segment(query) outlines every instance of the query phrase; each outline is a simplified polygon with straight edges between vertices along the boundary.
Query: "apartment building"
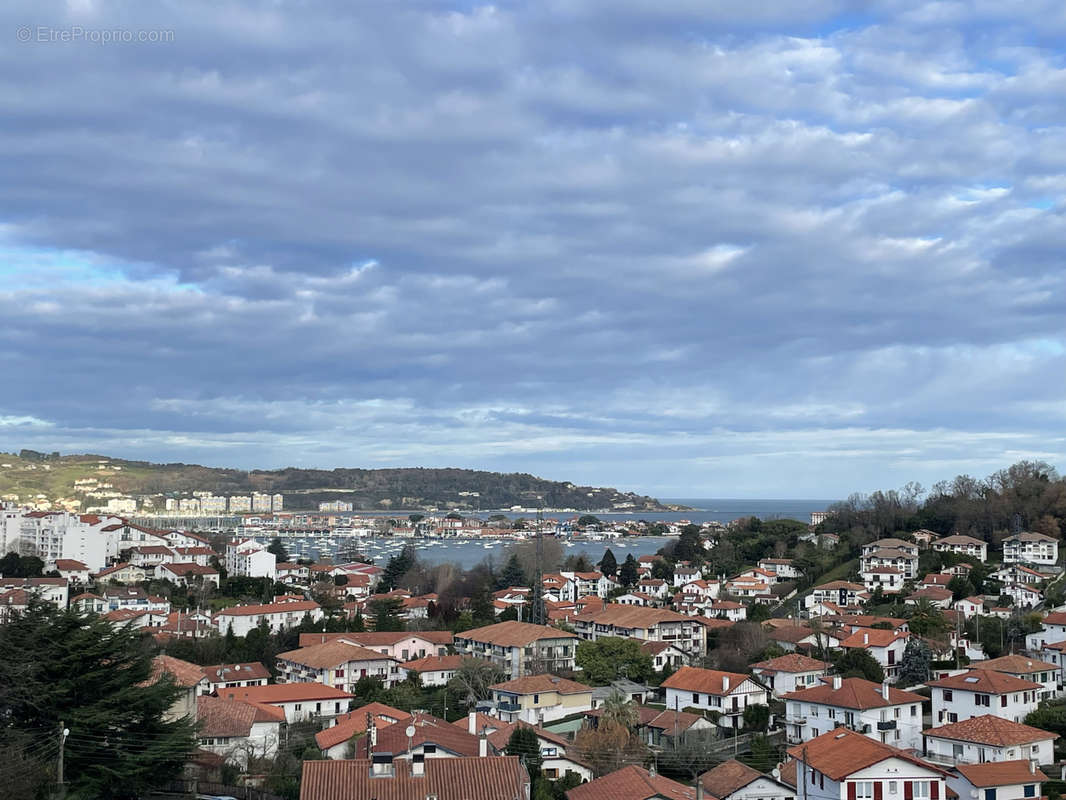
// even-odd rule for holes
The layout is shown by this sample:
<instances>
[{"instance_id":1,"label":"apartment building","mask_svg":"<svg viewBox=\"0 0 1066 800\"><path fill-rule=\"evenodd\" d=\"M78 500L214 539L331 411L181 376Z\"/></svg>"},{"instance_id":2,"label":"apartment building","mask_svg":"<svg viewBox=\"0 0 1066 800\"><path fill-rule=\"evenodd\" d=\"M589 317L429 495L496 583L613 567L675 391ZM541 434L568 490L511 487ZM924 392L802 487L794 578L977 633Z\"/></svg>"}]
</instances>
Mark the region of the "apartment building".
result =
<instances>
[{"instance_id":1,"label":"apartment building","mask_svg":"<svg viewBox=\"0 0 1066 800\"><path fill-rule=\"evenodd\" d=\"M593 705L593 691L591 687L547 673L525 676L491 686L494 707L492 713L504 722L522 721L535 725L591 710Z\"/></svg>"},{"instance_id":2,"label":"apartment building","mask_svg":"<svg viewBox=\"0 0 1066 800\"><path fill-rule=\"evenodd\" d=\"M252 539L235 540L227 544L225 559L227 571L231 575L254 577L266 577L272 580L276 579L276 557L273 553L267 552L266 547Z\"/></svg>"},{"instance_id":3,"label":"apartment building","mask_svg":"<svg viewBox=\"0 0 1066 800\"><path fill-rule=\"evenodd\" d=\"M1044 688L1041 684L992 670L971 669L964 673L927 682L932 691L932 719L934 724L954 723L991 713L1015 722L1022 722L1027 715L1037 707L1040 693Z\"/></svg>"},{"instance_id":4,"label":"apartment building","mask_svg":"<svg viewBox=\"0 0 1066 800\"><path fill-rule=\"evenodd\" d=\"M826 662L796 653L790 653L785 655L753 664L752 673L757 680L769 689L773 698L780 698L789 693L819 685L823 677L827 675L830 665Z\"/></svg>"},{"instance_id":5,"label":"apartment building","mask_svg":"<svg viewBox=\"0 0 1066 800\"><path fill-rule=\"evenodd\" d=\"M231 630L237 636L245 636L263 621L273 633L299 625L305 615L316 622L322 619L323 615L321 607L313 601L301 600L294 600L284 602L265 604L239 605L221 610L214 617L214 622L218 627L219 633L224 635Z\"/></svg>"},{"instance_id":6,"label":"apartment building","mask_svg":"<svg viewBox=\"0 0 1066 800\"><path fill-rule=\"evenodd\" d=\"M868 628L859 628L838 644L842 648L856 648L868 651L882 667L888 682L894 682L898 677L903 654L910 634L906 631Z\"/></svg>"},{"instance_id":7,"label":"apartment building","mask_svg":"<svg viewBox=\"0 0 1066 800\"><path fill-rule=\"evenodd\" d=\"M387 688L406 677L399 668L399 662L391 657L378 652L341 639L281 653L277 657L278 683L302 683L315 682L344 691L353 692L356 683L363 678L375 678L381 680Z\"/></svg>"},{"instance_id":8,"label":"apartment building","mask_svg":"<svg viewBox=\"0 0 1066 800\"><path fill-rule=\"evenodd\" d=\"M932 543L932 548L938 552L948 552L976 559L982 562L987 561L987 543L983 541L970 536L956 534L939 539Z\"/></svg>"},{"instance_id":9,"label":"apartment building","mask_svg":"<svg viewBox=\"0 0 1066 800\"><path fill-rule=\"evenodd\" d=\"M506 621L456 634L454 640L455 649L462 654L480 657L493 662L512 678L518 678L533 672L574 669L578 635L552 627L514 621Z\"/></svg>"},{"instance_id":10,"label":"apartment building","mask_svg":"<svg viewBox=\"0 0 1066 800\"><path fill-rule=\"evenodd\" d=\"M1038 764L1051 764L1055 762L1054 745L1057 735L1024 724L1011 721L992 714L984 715L926 730L924 734L924 750L926 758L943 764L978 763L982 764L1021 759L1031 760Z\"/></svg>"},{"instance_id":11,"label":"apartment building","mask_svg":"<svg viewBox=\"0 0 1066 800\"><path fill-rule=\"evenodd\" d=\"M870 597L865 586L847 581L833 581L814 588L804 601L805 607L808 611L817 606L828 603L843 608L848 608L857 606Z\"/></svg>"},{"instance_id":12,"label":"apartment building","mask_svg":"<svg viewBox=\"0 0 1066 800\"><path fill-rule=\"evenodd\" d=\"M219 691L219 697L251 703L274 706L283 710L288 723L331 718L349 712L353 697L350 693L314 682L305 683L275 684L257 686L224 688Z\"/></svg>"},{"instance_id":13,"label":"apartment building","mask_svg":"<svg viewBox=\"0 0 1066 800\"><path fill-rule=\"evenodd\" d=\"M661 641L673 644L690 658L702 656L706 650L706 629L699 620L667 609L632 606L611 603L606 605L600 610L584 611L573 618L572 622L577 633L582 639L591 640L614 636L632 638L644 641Z\"/></svg>"}]
</instances>

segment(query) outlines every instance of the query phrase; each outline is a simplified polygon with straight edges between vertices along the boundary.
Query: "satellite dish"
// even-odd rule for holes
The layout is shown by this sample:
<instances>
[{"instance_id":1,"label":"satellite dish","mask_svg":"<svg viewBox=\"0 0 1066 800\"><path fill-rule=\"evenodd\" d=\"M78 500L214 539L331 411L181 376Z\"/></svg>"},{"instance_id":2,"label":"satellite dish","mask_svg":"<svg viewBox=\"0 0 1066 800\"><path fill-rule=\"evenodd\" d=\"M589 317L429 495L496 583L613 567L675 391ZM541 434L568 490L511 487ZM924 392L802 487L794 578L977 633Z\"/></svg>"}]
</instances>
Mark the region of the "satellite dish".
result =
<instances>
[{"instance_id":1,"label":"satellite dish","mask_svg":"<svg viewBox=\"0 0 1066 800\"><path fill-rule=\"evenodd\" d=\"M415 735L416 731L415 727L413 725L409 725L406 729L405 733L408 738L411 738Z\"/></svg>"}]
</instances>

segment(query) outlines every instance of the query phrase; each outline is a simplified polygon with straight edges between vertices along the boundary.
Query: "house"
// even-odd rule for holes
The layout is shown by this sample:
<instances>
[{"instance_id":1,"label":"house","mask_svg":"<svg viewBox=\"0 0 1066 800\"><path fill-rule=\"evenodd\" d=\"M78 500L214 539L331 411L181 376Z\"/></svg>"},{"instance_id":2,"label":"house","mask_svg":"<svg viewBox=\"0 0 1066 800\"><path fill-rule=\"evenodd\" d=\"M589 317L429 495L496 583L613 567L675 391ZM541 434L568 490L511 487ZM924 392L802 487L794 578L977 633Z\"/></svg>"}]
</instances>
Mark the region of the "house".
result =
<instances>
[{"instance_id":1,"label":"house","mask_svg":"<svg viewBox=\"0 0 1066 800\"><path fill-rule=\"evenodd\" d=\"M455 649L461 654L480 657L493 662L512 678L546 670L574 670L578 635L552 627L514 621L505 621L459 633L454 636Z\"/></svg>"},{"instance_id":2,"label":"house","mask_svg":"<svg viewBox=\"0 0 1066 800\"><path fill-rule=\"evenodd\" d=\"M152 573L157 566L174 560L176 554L170 547L163 545L140 545L130 549L130 564L144 568L147 573Z\"/></svg>"},{"instance_id":3,"label":"house","mask_svg":"<svg viewBox=\"0 0 1066 800\"><path fill-rule=\"evenodd\" d=\"M922 547L928 547L939 535L934 532L927 529L919 529L911 534L913 540Z\"/></svg>"},{"instance_id":4,"label":"house","mask_svg":"<svg viewBox=\"0 0 1066 800\"><path fill-rule=\"evenodd\" d=\"M637 717L635 731L641 740L652 747L673 747L682 743L694 736L705 737L713 737L719 728L712 720L705 716L684 711L647 706L638 703L634 706ZM602 706L585 714L585 720L589 727L597 728L604 711Z\"/></svg>"},{"instance_id":5,"label":"house","mask_svg":"<svg viewBox=\"0 0 1066 800\"><path fill-rule=\"evenodd\" d=\"M902 591L906 578L903 569L887 564L874 564L860 569L860 574L866 591L872 594L879 589L884 594L897 594Z\"/></svg>"},{"instance_id":6,"label":"house","mask_svg":"<svg viewBox=\"0 0 1066 800\"><path fill-rule=\"evenodd\" d=\"M746 620L747 616L747 607L742 604L726 600L718 600L711 604L710 609L711 616L727 619L734 622L738 622Z\"/></svg>"},{"instance_id":7,"label":"house","mask_svg":"<svg viewBox=\"0 0 1066 800\"><path fill-rule=\"evenodd\" d=\"M419 631L399 632L371 631L363 632L329 633L325 634L301 633L299 639L299 647L305 647L337 639L344 639L389 656L401 662L424 658L431 655L445 655L453 641L453 636L450 631Z\"/></svg>"},{"instance_id":8,"label":"house","mask_svg":"<svg viewBox=\"0 0 1066 800\"><path fill-rule=\"evenodd\" d=\"M276 581L288 584L310 585L310 571L308 565L291 562L275 562Z\"/></svg>"},{"instance_id":9,"label":"house","mask_svg":"<svg viewBox=\"0 0 1066 800\"><path fill-rule=\"evenodd\" d=\"M695 567L678 565L675 568L673 576L673 586L680 587L692 581L702 577L701 571Z\"/></svg>"},{"instance_id":10,"label":"house","mask_svg":"<svg viewBox=\"0 0 1066 800\"><path fill-rule=\"evenodd\" d=\"M665 580L657 578L643 578L637 582L636 590L643 593L660 599L664 599L670 595L670 586Z\"/></svg>"},{"instance_id":11,"label":"house","mask_svg":"<svg viewBox=\"0 0 1066 800\"><path fill-rule=\"evenodd\" d=\"M949 764L1002 762L1017 759L1031 760L1039 764L1051 764L1055 761L1054 740L1058 738L1055 734L1020 723L1013 722L990 713L984 715L926 730L924 734L924 751L927 758L936 762Z\"/></svg>"},{"instance_id":12,"label":"house","mask_svg":"<svg viewBox=\"0 0 1066 800\"><path fill-rule=\"evenodd\" d=\"M186 717L195 720L197 713L197 697L202 694L207 685L207 681L200 666L166 655L157 655L152 660L152 676L144 683L148 685L155 684L166 675L182 692L176 699L164 717L169 721Z\"/></svg>"},{"instance_id":13,"label":"house","mask_svg":"<svg viewBox=\"0 0 1066 800\"><path fill-rule=\"evenodd\" d=\"M510 739L515 730L519 728L530 728L537 737L542 761L541 770L545 777L551 780L556 780L571 774L577 775L582 781L591 781L594 776L592 768L577 756L573 749L572 743L565 737L521 721L517 721L503 726L487 735L490 751L498 755L503 755Z\"/></svg>"},{"instance_id":14,"label":"house","mask_svg":"<svg viewBox=\"0 0 1066 800\"><path fill-rule=\"evenodd\" d=\"M799 568L795 565L792 559L778 558L763 558L758 563L758 567L765 572L771 573L776 576L777 581L787 581L796 579L801 577L802 573Z\"/></svg>"},{"instance_id":15,"label":"house","mask_svg":"<svg viewBox=\"0 0 1066 800\"><path fill-rule=\"evenodd\" d=\"M10 589L6 590L0 589L0 623L5 623L10 621L16 616L26 611L30 605L31 599L31 595L23 589Z\"/></svg>"},{"instance_id":16,"label":"house","mask_svg":"<svg viewBox=\"0 0 1066 800\"><path fill-rule=\"evenodd\" d=\"M400 664L400 668L405 677L415 674L419 676L422 686L445 686L460 668L464 660L468 660L469 656L455 655L433 655Z\"/></svg>"},{"instance_id":17,"label":"house","mask_svg":"<svg viewBox=\"0 0 1066 800\"><path fill-rule=\"evenodd\" d=\"M1033 532L1022 532L1003 539L1003 564L1010 564L1020 563L1053 566L1057 564L1058 558L1058 540L1047 535Z\"/></svg>"},{"instance_id":18,"label":"house","mask_svg":"<svg viewBox=\"0 0 1066 800\"><path fill-rule=\"evenodd\" d=\"M212 557L217 555L211 547L205 546L194 546L190 547L174 547L175 561L181 563L193 563L203 566L210 566L210 561Z\"/></svg>"},{"instance_id":19,"label":"house","mask_svg":"<svg viewBox=\"0 0 1066 800\"><path fill-rule=\"evenodd\" d=\"M192 584L209 584L219 587L219 572L213 568L192 562L186 562L180 563L172 562L163 564L156 568L156 575L158 579L168 580L178 585L185 586Z\"/></svg>"},{"instance_id":20,"label":"house","mask_svg":"<svg viewBox=\"0 0 1066 800\"><path fill-rule=\"evenodd\" d=\"M1012 598L1014 606L1021 608L1032 608L1044 601L1043 593L1038 589L1031 585L1025 584L1008 584L1002 588L1001 593Z\"/></svg>"},{"instance_id":21,"label":"house","mask_svg":"<svg viewBox=\"0 0 1066 800\"><path fill-rule=\"evenodd\" d=\"M310 683L275 684L247 687L224 688L218 692L220 697L270 705L281 708L285 713L286 722L290 723L338 716L348 711L353 697L350 693L325 686L316 682Z\"/></svg>"},{"instance_id":22,"label":"house","mask_svg":"<svg viewBox=\"0 0 1066 800\"><path fill-rule=\"evenodd\" d=\"M277 754L281 726L285 721L285 714L280 708L261 704L255 704L209 696L199 696L197 700L198 741L201 748L221 756L229 763L246 769L250 760L256 758L273 759Z\"/></svg>"},{"instance_id":23,"label":"house","mask_svg":"<svg viewBox=\"0 0 1066 800\"><path fill-rule=\"evenodd\" d=\"M1038 584L1049 578L1045 575L1020 563L1016 563L1007 565L992 573L990 577L1003 584L1021 583L1024 584Z\"/></svg>"},{"instance_id":24,"label":"house","mask_svg":"<svg viewBox=\"0 0 1066 800\"><path fill-rule=\"evenodd\" d=\"M823 603L832 603L841 607L852 607L860 605L863 601L867 600L869 596L865 586L845 581L833 581L814 588L811 593L804 600L805 608L810 609L816 605Z\"/></svg>"},{"instance_id":25,"label":"house","mask_svg":"<svg viewBox=\"0 0 1066 800\"><path fill-rule=\"evenodd\" d=\"M983 541L970 536L955 534L940 539L932 543L932 548L938 552L948 552L974 558L982 562L987 561L987 543Z\"/></svg>"},{"instance_id":26,"label":"house","mask_svg":"<svg viewBox=\"0 0 1066 800\"><path fill-rule=\"evenodd\" d=\"M796 653L790 653L779 657L753 664L751 668L755 678L770 690L772 697L776 699L786 694L818 685L831 666L826 662Z\"/></svg>"},{"instance_id":27,"label":"house","mask_svg":"<svg viewBox=\"0 0 1066 800\"><path fill-rule=\"evenodd\" d=\"M923 698L919 695L862 679L834 676L818 685L786 694L782 697L786 705L786 730L789 743L803 742L842 726L883 743L908 749L920 747L923 720L922 711Z\"/></svg>"},{"instance_id":28,"label":"house","mask_svg":"<svg viewBox=\"0 0 1066 800\"><path fill-rule=\"evenodd\" d=\"M329 720L329 727L315 735L316 742L324 757L330 759L345 759L354 755L354 748L348 749L352 740L366 733L368 722L372 722L375 727L380 729L401 721L407 721L411 719L410 713L380 703L374 702L335 717Z\"/></svg>"},{"instance_id":29,"label":"house","mask_svg":"<svg viewBox=\"0 0 1066 800\"><path fill-rule=\"evenodd\" d=\"M666 690L665 699L667 709L679 709L692 708L719 712L718 724L722 727L737 729L743 726L743 715L746 708L755 705L766 705L768 701L768 691L749 676L714 670L683 666L660 685Z\"/></svg>"},{"instance_id":30,"label":"house","mask_svg":"<svg viewBox=\"0 0 1066 800\"><path fill-rule=\"evenodd\" d=\"M523 721L538 725L584 711L592 710L592 687L545 673L526 676L490 686L494 705L493 714L505 722Z\"/></svg>"},{"instance_id":31,"label":"house","mask_svg":"<svg viewBox=\"0 0 1066 800\"><path fill-rule=\"evenodd\" d=\"M112 582L129 584L141 582L147 579L147 573L143 567L124 562L121 562L98 571L93 577L94 581L98 584Z\"/></svg>"},{"instance_id":32,"label":"house","mask_svg":"<svg viewBox=\"0 0 1066 800\"><path fill-rule=\"evenodd\" d=\"M942 800L947 797L946 772L913 756L908 752L847 729L839 728L827 732L807 742L791 747L787 752L796 762L797 793L809 800L890 800L894 797L904 800Z\"/></svg>"},{"instance_id":33,"label":"house","mask_svg":"<svg viewBox=\"0 0 1066 800\"><path fill-rule=\"evenodd\" d=\"M641 652L651 656L654 669L660 672L665 669L676 669L686 662L687 658L684 652L670 642L658 641L641 641L640 646Z\"/></svg>"},{"instance_id":34,"label":"house","mask_svg":"<svg viewBox=\"0 0 1066 800\"><path fill-rule=\"evenodd\" d=\"M415 762L447 758L476 758L487 753L487 745L463 728L426 713L414 712L410 717L376 729L373 737L364 736L355 741L355 758L367 758L372 756L368 749L374 753L389 753L394 760L403 759Z\"/></svg>"},{"instance_id":35,"label":"house","mask_svg":"<svg viewBox=\"0 0 1066 800\"><path fill-rule=\"evenodd\" d=\"M984 598L979 596L972 596L955 601L954 609L966 619L970 619L975 616L979 616L984 614Z\"/></svg>"},{"instance_id":36,"label":"house","mask_svg":"<svg viewBox=\"0 0 1066 800\"><path fill-rule=\"evenodd\" d=\"M428 758L421 761L393 760L391 754L382 751L369 759L310 761L304 763L300 788L300 800L347 800L378 797L390 800L425 800L431 797L437 800L513 800L530 796L530 779L526 769L514 755L477 758Z\"/></svg>"},{"instance_id":37,"label":"house","mask_svg":"<svg viewBox=\"0 0 1066 800\"><path fill-rule=\"evenodd\" d=\"M313 622L321 621L323 614L321 607L313 601L305 600L293 600L277 603L233 606L220 611L213 617L221 635L231 630L235 636L245 636L262 622L274 633L299 625L307 615Z\"/></svg>"},{"instance_id":38,"label":"house","mask_svg":"<svg viewBox=\"0 0 1066 800\"><path fill-rule=\"evenodd\" d=\"M271 674L264 665L258 662L248 662L201 667L208 683L205 694L211 694L226 688L257 686L267 685Z\"/></svg>"},{"instance_id":39,"label":"house","mask_svg":"<svg viewBox=\"0 0 1066 800\"><path fill-rule=\"evenodd\" d=\"M358 681L364 678L375 678L381 680L387 689L404 678L397 661L391 657L344 639L337 639L332 641L281 653L277 655L278 683L301 683L316 682L347 692L353 692Z\"/></svg>"},{"instance_id":40,"label":"house","mask_svg":"<svg viewBox=\"0 0 1066 800\"><path fill-rule=\"evenodd\" d=\"M70 603L71 607L84 612L89 612L101 614L107 612L107 601L102 597L94 593L86 592L71 598Z\"/></svg>"},{"instance_id":41,"label":"house","mask_svg":"<svg viewBox=\"0 0 1066 800\"><path fill-rule=\"evenodd\" d=\"M839 643L841 648L855 648L867 650L883 668L886 678L890 682L894 682L898 676L903 653L906 646L906 641L909 636L908 632L898 630L870 629L860 628Z\"/></svg>"},{"instance_id":42,"label":"house","mask_svg":"<svg viewBox=\"0 0 1066 800\"><path fill-rule=\"evenodd\" d=\"M1043 689L1041 684L992 670L971 669L963 673L927 682L932 691L932 719L934 724L952 723L987 714L991 714L1020 723L1039 704L1039 694Z\"/></svg>"},{"instance_id":43,"label":"house","mask_svg":"<svg viewBox=\"0 0 1066 800\"><path fill-rule=\"evenodd\" d=\"M795 800L797 790L734 759L730 759L699 776L698 781L703 790L703 796L709 800Z\"/></svg>"},{"instance_id":44,"label":"house","mask_svg":"<svg viewBox=\"0 0 1066 800\"><path fill-rule=\"evenodd\" d=\"M891 567L899 570L903 581L913 580L916 576L918 565L918 547L910 543L905 547L876 547L875 544L863 546L860 562L860 573L867 573L879 568ZM895 540L881 540L885 541L897 541Z\"/></svg>"},{"instance_id":45,"label":"house","mask_svg":"<svg viewBox=\"0 0 1066 800\"><path fill-rule=\"evenodd\" d=\"M569 790L566 794L567 800L696 800L696 789L676 782L660 775L651 773L640 766L629 765L599 778Z\"/></svg>"},{"instance_id":46,"label":"house","mask_svg":"<svg viewBox=\"0 0 1066 800\"><path fill-rule=\"evenodd\" d=\"M814 650L818 648L835 647L839 645L839 637L833 633L825 630L817 631L805 625L791 624L793 625L775 626L767 632L768 638L788 653L795 652L800 649L809 650Z\"/></svg>"},{"instance_id":47,"label":"house","mask_svg":"<svg viewBox=\"0 0 1066 800\"><path fill-rule=\"evenodd\" d=\"M948 785L960 798L973 798L982 797L986 800L1022 800L1026 798L1037 798L1041 796L1041 782L1047 780L1047 776L1037 768L1035 763L1027 758L990 764L958 764L953 771L953 777L949 778Z\"/></svg>"},{"instance_id":48,"label":"house","mask_svg":"<svg viewBox=\"0 0 1066 800\"><path fill-rule=\"evenodd\" d=\"M650 607L658 605L657 598L637 591L632 591L615 597L614 602L618 604Z\"/></svg>"},{"instance_id":49,"label":"house","mask_svg":"<svg viewBox=\"0 0 1066 800\"><path fill-rule=\"evenodd\" d=\"M61 577L65 579L72 584L79 584L83 585L89 582L90 576L90 568L82 562L74 559L66 559L60 558L55 561L54 566L55 570L59 572Z\"/></svg>"},{"instance_id":50,"label":"house","mask_svg":"<svg viewBox=\"0 0 1066 800\"><path fill-rule=\"evenodd\" d=\"M953 592L947 589L936 586L930 586L916 591L907 596L904 601L906 605L918 605L922 600L926 600L933 606L940 609L946 609L950 607L953 597Z\"/></svg>"},{"instance_id":51,"label":"house","mask_svg":"<svg viewBox=\"0 0 1066 800\"><path fill-rule=\"evenodd\" d=\"M648 641L667 641L672 643L690 658L703 655L706 647L705 627L697 620L669 609L637 607L608 603L600 610L583 611L572 619L576 633L583 639L594 641L604 637L625 637Z\"/></svg>"},{"instance_id":52,"label":"house","mask_svg":"<svg viewBox=\"0 0 1066 800\"><path fill-rule=\"evenodd\" d=\"M1012 654L989 660L977 661L970 663L971 669L981 669L992 670L1010 675L1020 679L1040 684L1039 701L1058 696L1059 668L1057 664L1036 660L1019 654Z\"/></svg>"}]
</instances>

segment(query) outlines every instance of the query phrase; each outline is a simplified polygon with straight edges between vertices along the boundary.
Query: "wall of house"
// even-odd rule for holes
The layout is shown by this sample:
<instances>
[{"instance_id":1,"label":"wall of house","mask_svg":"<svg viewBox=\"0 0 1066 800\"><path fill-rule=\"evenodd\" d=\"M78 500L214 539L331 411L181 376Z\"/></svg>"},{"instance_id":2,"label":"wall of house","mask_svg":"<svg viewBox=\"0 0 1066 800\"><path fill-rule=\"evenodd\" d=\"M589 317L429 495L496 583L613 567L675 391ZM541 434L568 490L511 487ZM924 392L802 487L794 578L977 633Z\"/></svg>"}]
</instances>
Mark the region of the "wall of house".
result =
<instances>
[{"instance_id":1,"label":"wall of house","mask_svg":"<svg viewBox=\"0 0 1066 800\"><path fill-rule=\"evenodd\" d=\"M1025 717L1038 706L1038 693L1034 691L1019 692L1002 695L972 692L964 690L935 687L932 690L932 721L934 726L966 720L974 717L990 714L1016 722L1023 722ZM988 697L989 705L978 704L977 698L983 695ZM951 700L946 700L946 693L950 694Z\"/></svg>"},{"instance_id":2,"label":"wall of house","mask_svg":"<svg viewBox=\"0 0 1066 800\"><path fill-rule=\"evenodd\" d=\"M1006 761L1032 757L1039 764L1050 764L1055 761L1053 743L1052 739L1031 744L1000 747L943 739L926 735L925 740L925 752L930 759L944 763L982 763Z\"/></svg>"}]
</instances>

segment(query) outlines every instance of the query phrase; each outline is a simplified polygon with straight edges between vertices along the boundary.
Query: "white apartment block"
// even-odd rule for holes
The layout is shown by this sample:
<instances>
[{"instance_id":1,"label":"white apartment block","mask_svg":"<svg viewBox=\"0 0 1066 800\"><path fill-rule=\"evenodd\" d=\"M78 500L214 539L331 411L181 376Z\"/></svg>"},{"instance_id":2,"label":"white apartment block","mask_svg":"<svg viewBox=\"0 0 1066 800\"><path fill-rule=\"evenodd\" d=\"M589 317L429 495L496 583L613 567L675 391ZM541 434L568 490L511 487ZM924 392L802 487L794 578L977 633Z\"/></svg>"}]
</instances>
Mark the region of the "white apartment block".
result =
<instances>
[{"instance_id":1,"label":"white apartment block","mask_svg":"<svg viewBox=\"0 0 1066 800\"><path fill-rule=\"evenodd\" d=\"M1043 688L1041 684L991 670L970 670L964 673L928 682L928 686L932 689L932 719L934 726L958 722L990 714L1019 723L1039 705L1039 695Z\"/></svg>"},{"instance_id":2,"label":"white apartment block","mask_svg":"<svg viewBox=\"0 0 1066 800\"><path fill-rule=\"evenodd\" d=\"M105 567L109 551L108 536L105 531L107 521L93 515L79 515L66 512L26 512L19 520L20 539L19 550L25 554L35 554L48 564L54 564L56 560L65 559L80 561L95 572Z\"/></svg>"},{"instance_id":3,"label":"white apartment block","mask_svg":"<svg viewBox=\"0 0 1066 800\"><path fill-rule=\"evenodd\" d=\"M938 552L948 552L976 559L982 562L987 561L987 543L983 541L970 536L957 534L942 538L932 543L932 548Z\"/></svg>"},{"instance_id":4,"label":"white apartment block","mask_svg":"<svg viewBox=\"0 0 1066 800\"><path fill-rule=\"evenodd\" d=\"M228 573L234 575L253 577L265 577L276 580L276 556L266 550L265 546L251 539L245 539L227 543L225 562Z\"/></svg>"},{"instance_id":5,"label":"white apartment block","mask_svg":"<svg viewBox=\"0 0 1066 800\"><path fill-rule=\"evenodd\" d=\"M266 624L270 631L276 633L299 625L306 615L314 622L320 621L324 614L316 602L303 600L278 603L251 605L240 605L221 610L214 617L213 622L217 624L219 633L224 635L231 629L235 636L245 636L262 622Z\"/></svg>"},{"instance_id":6,"label":"white apartment block","mask_svg":"<svg viewBox=\"0 0 1066 800\"><path fill-rule=\"evenodd\" d=\"M252 500L250 496L229 496L229 506L228 510L231 512L250 512L252 509Z\"/></svg>"},{"instance_id":7,"label":"white apartment block","mask_svg":"<svg viewBox=\"0 0 1066 800\"><path fill-rule=\"evenodd\" d=\"M783 695L786 705L786 733L789 744L808 741L841 726L880 742L905 749L921 748L922 742L922 703L924 698L919 695L861 679L833 676L829 682Z\"/></svg>"},{"instance_id":8,"label":"white apartment block","mask_svg":"<svg viewBox=\"0 0 1066 800\"><path fill-rule=\"evenodd\" d=\"M1055 762L1054 748L1055 734L990 714L963 721L929 729L924 732L925 744L924 751L927 758L934 762L950 764L967 763L978 763L982 764L1020 759L1030 759L1038 764L1050 764Z\"/></svg>"},{"instance_id":9,"label":"white apartment block","mask_svg":"<svg viewBox=\"0 0 1066 800\"><path fill-rule=\"evenodd\" d=\"M1043 534L1031 532L1022 532L1003 539L1003 564L1022 563L1045 565L1056 565L1058 560L1058 540Z\"/></svg>"},{"instance_id":10,"label":"white apartment block","mask_svg":"<svg viewBox=\"0 0 1066 800\"><path fill-rule=\"evenodd\" d=\"M257 492L252 494L251 498L252 512L268 512L272 510L271 503L271 495Z\"/></svg>"}]
</instances>

